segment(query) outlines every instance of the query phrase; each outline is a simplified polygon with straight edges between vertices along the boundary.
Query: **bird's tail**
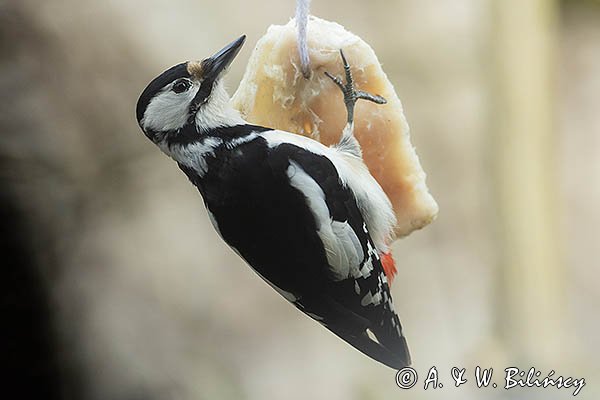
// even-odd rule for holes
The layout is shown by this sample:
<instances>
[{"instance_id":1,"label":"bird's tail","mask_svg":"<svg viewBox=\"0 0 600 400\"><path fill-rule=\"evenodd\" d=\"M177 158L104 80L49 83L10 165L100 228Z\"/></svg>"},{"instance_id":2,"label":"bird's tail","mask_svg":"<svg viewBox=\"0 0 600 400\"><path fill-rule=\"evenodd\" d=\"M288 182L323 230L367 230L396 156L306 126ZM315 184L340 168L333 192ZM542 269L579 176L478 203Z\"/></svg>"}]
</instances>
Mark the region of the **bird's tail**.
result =
<instances>
[{"instance_id":1,"label":"bird's tail","mask_svg":"<svg viewBox=\"0 0 600 400\"><path fill-rule=\"evenodd\" d=\"M337 335L345 341L368 356L394 369L399 370L411 364L410 353L404 336L400 336L391 347L389 342L387 346L382 344L377 341L372 339L366 331L364 331L358 335L330 328Z\"/></svg>"},{"instance_id":2,"label":"bird's tail","mask_svg":"<svg viewBox=\"0 0 600 400\"><path fill-rule=\"evenodd\" d=\"M366 355L394 369L401 369L411 364L410 354L405 337L402 334L400 323L396 314L392 312L385 316L387 321L381 325L371 323L370 321L331 299L320 303L320 315L325 315L323 323L328 329Z\"/></svg>"}]
</instances>

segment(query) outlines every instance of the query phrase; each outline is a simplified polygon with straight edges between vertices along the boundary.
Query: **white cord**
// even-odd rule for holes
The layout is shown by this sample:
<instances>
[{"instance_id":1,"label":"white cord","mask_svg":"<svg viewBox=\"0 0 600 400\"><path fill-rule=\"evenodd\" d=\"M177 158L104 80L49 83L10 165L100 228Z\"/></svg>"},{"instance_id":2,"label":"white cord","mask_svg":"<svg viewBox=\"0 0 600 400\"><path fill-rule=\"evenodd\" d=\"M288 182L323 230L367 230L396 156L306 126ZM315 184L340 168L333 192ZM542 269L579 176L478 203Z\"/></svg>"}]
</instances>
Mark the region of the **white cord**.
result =
<instances>
[{"instance_id":1,"label":"white cord","mask_svg":"<svg viewBox=\"0 0 600 400\"><path fill-rule=\"evenodd\" d=\"M307 40L307 27L309 12L310 0L297 0L296 5L296 16L297 34L298 40L297 40L301 66L301 70L304 77L308 79L310 76L310 64Z\"/></svg>"}]
</instances>

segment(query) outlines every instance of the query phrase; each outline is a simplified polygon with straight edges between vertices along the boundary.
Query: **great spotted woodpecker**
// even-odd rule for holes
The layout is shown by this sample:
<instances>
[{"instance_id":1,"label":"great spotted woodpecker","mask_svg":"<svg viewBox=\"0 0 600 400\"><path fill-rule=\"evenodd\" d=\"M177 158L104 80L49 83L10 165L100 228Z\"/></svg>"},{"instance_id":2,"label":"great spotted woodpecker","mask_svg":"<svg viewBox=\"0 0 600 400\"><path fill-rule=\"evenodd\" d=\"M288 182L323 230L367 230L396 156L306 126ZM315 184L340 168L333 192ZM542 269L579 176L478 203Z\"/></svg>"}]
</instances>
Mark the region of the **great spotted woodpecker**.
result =
<instances>
[{"instance_id":1,"label":"great spotted woodpecker","mask_svg":"<svg viewBox=\"0 0 600 400\"><path fill-rule=\"evenodd\" d=\"M214 228L228 245L243 258L258 275L300 310L367 355L395 369L410 365L410 357L399 319L394 310L389 287L396 271L389 247L395 217L389 200L363 163L361 149L353 134L353 109L358 98L385 103L383 98L354 89L349 66L341 51L347 82L327 74L343 92L348 118L339 143L329 148L310 138L247 123L231 106L222 82L223 73L238 53L246 39L242 36L202 62L181 63L163 72L146 87L137 103L137 120L145 135L178 165L200 192Z\"/></svg>"}]
</instances>

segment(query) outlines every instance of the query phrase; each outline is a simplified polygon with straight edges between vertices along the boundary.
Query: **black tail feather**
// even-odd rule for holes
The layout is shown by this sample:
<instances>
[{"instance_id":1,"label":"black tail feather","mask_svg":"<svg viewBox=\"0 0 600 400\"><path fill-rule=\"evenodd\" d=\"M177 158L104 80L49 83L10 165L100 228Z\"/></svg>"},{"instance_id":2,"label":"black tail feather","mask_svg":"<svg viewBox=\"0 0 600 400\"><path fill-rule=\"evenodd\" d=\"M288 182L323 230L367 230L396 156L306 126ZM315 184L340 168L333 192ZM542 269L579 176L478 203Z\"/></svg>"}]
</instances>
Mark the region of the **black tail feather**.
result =
<instances>
[{"instance_id":1,"label":"black tail feather","mask_svg":"<svg viewBox=\"0 0 600 400\"><path fill-rule=\"evenodd\" d=\"M331 331L358 350L375 360L395 369L401 369L411 364L411 358L405 337L398 333L396 329L391 330L391 325L380 326L357 314L330 298L326 297L321 297L316 301L308 303L304 301L300 309L323 318L320 322ZM372 339L367 333L367 329L371 331L377 340ZM394 315L395 319L400 327L398 318Z\"/></svg>"},{"instance_id":2,"label":"black tail feather","mask_svg":"<svg viewBox=\"0 0 600 400\"><path fill-rule=\"evenodd\" d=\"M342 339L366 355L379 362L391 368L398 370L410 365L411 361L409 350L405 339L402 335L393 348L388 348L370 338L365 331L358 335L351 334L344 330L339 330L329 326L327 328L333 332Z\"/></svg>"}]
</instances>

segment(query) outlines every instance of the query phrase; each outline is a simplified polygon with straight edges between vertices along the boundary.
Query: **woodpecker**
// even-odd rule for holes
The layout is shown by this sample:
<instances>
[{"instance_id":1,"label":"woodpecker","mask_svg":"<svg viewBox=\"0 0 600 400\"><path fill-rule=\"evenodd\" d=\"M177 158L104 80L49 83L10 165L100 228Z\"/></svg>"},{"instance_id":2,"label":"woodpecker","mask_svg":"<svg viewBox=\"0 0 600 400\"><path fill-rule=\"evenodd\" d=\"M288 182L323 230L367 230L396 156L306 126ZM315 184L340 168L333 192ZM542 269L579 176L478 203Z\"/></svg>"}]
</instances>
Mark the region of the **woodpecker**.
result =
<instances>
[{"instance_id":1,"label":"woodpecker","mask_svg":"<svg viewBox=\"0 0 600 400\"><path fill-rule=\"evenodd\" d=\"M354 105L359 98L383 104L384 98L355 89L349 64L340 49L345 75L345 82L329 73L325 74L342 90L347 111L347 123L337 144L328 147L310 138L248 123L231 106L222 80L224 73L242 47L246 36L242 36L210 57L198 62L190 61L173 66L151 81L139 97L136 110L138 123L145 135L176 163L200 193L214 228L224 241L268 284L301 311L368 356L394 369L400 369L410 364L410 355L400 322L393 305L389 287L396 271L389 247L395 218L390 201L363 162L360 145L353 135Z\"/></svg>"}]
</instances>

